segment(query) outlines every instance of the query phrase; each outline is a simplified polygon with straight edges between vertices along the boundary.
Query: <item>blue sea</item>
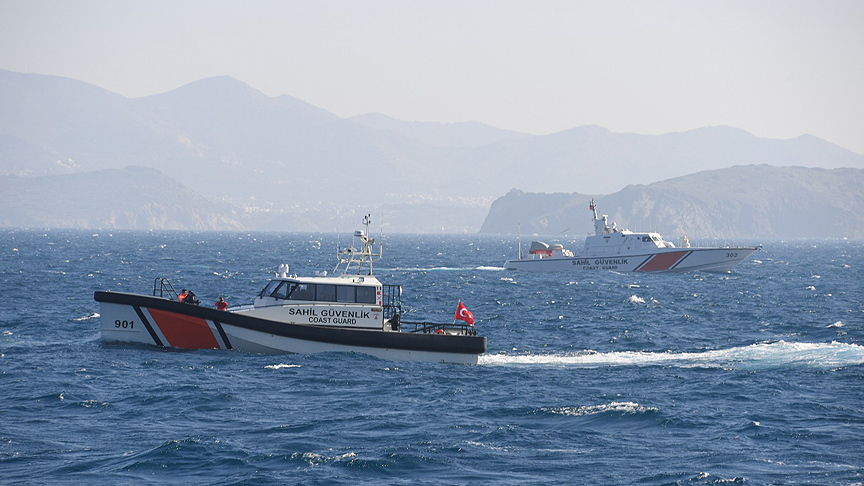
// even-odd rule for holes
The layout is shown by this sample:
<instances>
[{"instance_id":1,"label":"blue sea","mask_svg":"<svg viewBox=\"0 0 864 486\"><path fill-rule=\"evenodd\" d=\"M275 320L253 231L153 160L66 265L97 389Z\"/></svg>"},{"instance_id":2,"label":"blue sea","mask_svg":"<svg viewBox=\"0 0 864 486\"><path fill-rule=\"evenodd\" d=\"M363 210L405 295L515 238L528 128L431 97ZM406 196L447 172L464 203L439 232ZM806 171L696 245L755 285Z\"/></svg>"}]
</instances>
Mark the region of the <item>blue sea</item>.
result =
<instances>
[{"instance_id":1,"label":"blue sea","mask_svg":"<svg viewBox=\"0 0 864 486\"><path fill-rule=\"evenodd\" d=\"M191 288L206 306L223 296L233 305L249 303L281 263L289 263L292 273L311 274L334 270L336 245L349 243L350 235L320 234L34 230L0 229L0 484L354 485L568 484L641 485L778 484L864 485L864 242L839 240L737 241L765 246L730 273L624 274L610 272L535 274L503 270L503 261L517 254L515 237L468 235L384 235L384 254L375 271L384 283L402 284L410 319L450 322L460 299L473 313L478 331L488 337L489 348L477 366L388 361L357 354L263 355L217 350L192 351L100 343L96 289L151 294L155 277L168 277L176 288ZM580 242L567 239L564 246L575 249Z\"/></svg>"}]
</instances>

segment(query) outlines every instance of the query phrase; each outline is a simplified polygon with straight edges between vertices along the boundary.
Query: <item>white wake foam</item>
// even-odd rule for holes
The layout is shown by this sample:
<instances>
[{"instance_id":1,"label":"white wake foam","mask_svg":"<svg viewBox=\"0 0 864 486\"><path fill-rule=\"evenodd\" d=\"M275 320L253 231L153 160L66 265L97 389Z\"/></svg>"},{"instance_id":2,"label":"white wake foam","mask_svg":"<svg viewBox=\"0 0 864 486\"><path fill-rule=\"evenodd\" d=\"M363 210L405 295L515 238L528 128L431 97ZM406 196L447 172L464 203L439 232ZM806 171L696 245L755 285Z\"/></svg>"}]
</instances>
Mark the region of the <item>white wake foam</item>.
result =
<instances>
[{"instance_id":1,"label":"white wake foam","mask_svg":"<svg viewBox=\"0 0 864 486\"><path fill-rule=\"evenodd\" d=\"M492 271L497 272L507 270L503 267L493 266L484 266L471 267L450 267L446 266L434 267L409 267L379 268L379 270L413 272L436 272L440 271L444 272L459 271Z\"/></svg>"},{"instance_id":2,"label":"white wake foam","mask_svg":"<svg viewBox=\"0 0 864 486\"><path fill-rule=\"evenodd\" d=\"M739 369L791 367L807 367L821 369L833 369L864 364L864 346L837 342L827 343L792 343L780 341L773 343L762 343L722 350L687 353L634 351L601 353L590 351L573 354L543 354L513 355L501 354L481 355L479 361L481 365L503 366L510 365L571 366L588 368L595 367L628 366L669 366L693 368L716 368Z\"/></svg>"}]
</instances>

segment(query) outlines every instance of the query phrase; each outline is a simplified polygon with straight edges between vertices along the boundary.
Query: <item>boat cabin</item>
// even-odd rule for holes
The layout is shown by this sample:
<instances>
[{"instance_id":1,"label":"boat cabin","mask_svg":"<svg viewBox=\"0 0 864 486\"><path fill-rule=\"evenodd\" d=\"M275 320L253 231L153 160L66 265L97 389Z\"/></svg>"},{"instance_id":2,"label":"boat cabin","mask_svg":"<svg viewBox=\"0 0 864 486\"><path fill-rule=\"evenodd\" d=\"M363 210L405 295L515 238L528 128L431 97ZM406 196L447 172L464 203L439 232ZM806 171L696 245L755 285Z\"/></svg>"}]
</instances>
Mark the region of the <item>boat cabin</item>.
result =
<instances>
[{"instance_id":1,"label":"boat cabin","mask_svg":"<svg viewBox=\"0 0 864 486\"><path fill-rule=\"evenodd\" d=\"M328 277L305 277L289 276L282 274L270 280L254 300L252 308L245 311L252 315L276 321L327 326L384 330L398 330L401 312L401 287L397 285L383 285L373 276L347 275Z\"/></svg>"},{"instance_id":2,"label":"boat cabin","mask_svg":"<svg viewBox=\"0 0 864 486\"><path fill-rule=\"evenodd\" d=\"M382 305L382 291L380 282L376 278L360 277L345 278L335 277L322 277L318 279L273 278L260 293L255 301L255 307L264 307L274 305L285 305L286 301L355 304Z\"/></svg>"},{"instance_id":3,"label":"boat cabin","mask_svg":"<svg viewBox=\"0 0 864 486\"><path fill-rule=\"evenodd\" d=\"M529 254L531 254L534 259L573 257L573 253L569 250L565 249L562 244L551 244L551 245L541 241L533 241L529 249Z\"/></svg>"},{"instance_id":4,"label":"boat cabin","mask_svg":"<svg viewBox=\"0 0 864 486\"><path fill-rule=\"evenodd\" d=\"M657 233L634 233L627 230L617 230L611 233L606 233L587 237L585 243L585 252L592 255L601 254L610 254L611 251L621 252L625 252L645 250L654 250L660 248L675 248L674 244L667 242Z\"/></svg>"}]
</instances>

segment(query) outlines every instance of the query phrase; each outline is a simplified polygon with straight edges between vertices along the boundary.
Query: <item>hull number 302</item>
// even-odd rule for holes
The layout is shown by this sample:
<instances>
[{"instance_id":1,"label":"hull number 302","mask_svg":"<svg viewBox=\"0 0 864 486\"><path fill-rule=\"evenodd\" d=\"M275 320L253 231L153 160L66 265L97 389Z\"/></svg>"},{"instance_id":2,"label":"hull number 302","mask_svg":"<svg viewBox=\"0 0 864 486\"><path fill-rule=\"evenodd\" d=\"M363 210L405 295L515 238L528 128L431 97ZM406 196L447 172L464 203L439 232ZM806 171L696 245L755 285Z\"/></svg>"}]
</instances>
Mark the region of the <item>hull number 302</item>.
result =
<instances>
[{"instance_id":1,"label":"hull number 302","mask_svg":"<svg viewBox=\"0 0 864 486\"><path fill-rule=\"evenodd\" d=\"M134 321L128 320L115 320L115 328L131 329L134 328Z\"/></svg>"},{"instance_id":2,"label":"hull number 302","mask_svg":"<svg viewBox=\"0 0 864 486\"><path fill-rule=\"evenodd\" d=\"M726 255L727 258L736 258L738 257L738 253L736 252L727 252Z\"/></svg>"}]
</instances>

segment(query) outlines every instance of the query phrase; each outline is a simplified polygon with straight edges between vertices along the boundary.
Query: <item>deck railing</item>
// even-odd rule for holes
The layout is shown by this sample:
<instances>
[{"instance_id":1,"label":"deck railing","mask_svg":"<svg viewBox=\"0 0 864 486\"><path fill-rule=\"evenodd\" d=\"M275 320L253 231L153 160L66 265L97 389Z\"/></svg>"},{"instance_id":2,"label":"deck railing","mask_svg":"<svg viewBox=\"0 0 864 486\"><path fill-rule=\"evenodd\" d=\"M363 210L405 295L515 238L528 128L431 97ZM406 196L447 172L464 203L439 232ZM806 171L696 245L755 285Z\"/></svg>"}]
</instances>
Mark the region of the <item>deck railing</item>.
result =
<instances>
[{"instance_id":1,"label":"deck railing","mask_svg":"<svg viewBox=\"0 0 864 486\"><path fill-rule=\"evenodd\" d=\"M168 299L177 301L179 297L169 280L166 278L157 278L154 280L153 293L153 297L157 296L157 290L158 292L158 296L164 298L166 293Z\"/></svg>"}]
</instances>

